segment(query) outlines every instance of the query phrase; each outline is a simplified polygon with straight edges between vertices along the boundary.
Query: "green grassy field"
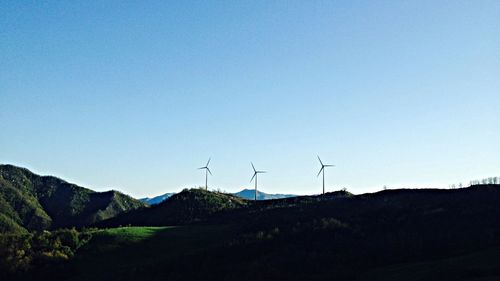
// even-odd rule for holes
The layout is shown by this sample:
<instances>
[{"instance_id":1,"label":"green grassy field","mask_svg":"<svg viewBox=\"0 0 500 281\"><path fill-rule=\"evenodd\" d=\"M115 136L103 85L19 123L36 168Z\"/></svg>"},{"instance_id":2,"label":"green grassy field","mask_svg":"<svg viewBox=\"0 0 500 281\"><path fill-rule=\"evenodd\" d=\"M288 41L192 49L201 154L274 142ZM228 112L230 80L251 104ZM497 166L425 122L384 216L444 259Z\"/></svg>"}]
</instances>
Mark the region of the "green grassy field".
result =
<instances>
[{"instance_id":1,"label":"green grassy field","mask_svg":"<svg viewBox=\"0 0 500 281\"><path fill-rule=\"evenodd\" d=\"M74 271L74 280L112 280L127 279L127 274L133 273L135 268L155 264L186 255L216 247L227 240L231 235L230 227L226 226L196 225L189 226L155 227L121 227L94 231L92 240L78 252L77 257L70 264Z\"/></svg>"}]
</instances>

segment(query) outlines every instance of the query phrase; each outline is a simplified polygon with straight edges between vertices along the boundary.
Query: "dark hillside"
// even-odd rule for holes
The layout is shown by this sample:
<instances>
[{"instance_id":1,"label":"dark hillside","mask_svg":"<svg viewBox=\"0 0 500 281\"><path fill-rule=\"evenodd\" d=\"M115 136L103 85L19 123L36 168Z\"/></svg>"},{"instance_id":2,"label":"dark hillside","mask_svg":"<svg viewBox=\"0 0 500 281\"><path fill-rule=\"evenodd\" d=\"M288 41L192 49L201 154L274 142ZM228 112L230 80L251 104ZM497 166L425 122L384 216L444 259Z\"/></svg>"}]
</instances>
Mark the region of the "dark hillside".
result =
<instances>
[{"instance_id":1,"label":"dark hillside","mask_svg":"<svg viewBox=\"0 0 500 281\"><path fill-rule=\"evenodd\" d=\"M248 203L244 206L217 212L205 218L202 225L231 229L231 236L220 236L225 242L216 247L143 264L132 272L124 268L121 274L126 279L154 280L157 276L170 280L318 280L350 280L370 280L365 273L375 271L379 274L389 274L388 266L403 263L409 265L424 262L432 267L432 260L446 259L500 246L500 185L482 185L469 188L449 190L389 190L371 194L352 196L340 193L324 197L301 197ZM500 278L500 264L496 267L490 263L488 271L477 273L447 266L448 273L440 273L440 280L472 280L476 277ZM416 280L427 280L430 276L426 276ZM194 244L197 238L190 238ZM414 266L424 272L421 266ZM454 278L445 279L448 275Z\"/></svg>"},{"instance_id":2,"label":"dark hillside","mask_svg":"<svg viewBox=\"0 0 500 281\"><path fill-rule=\"evenodd\" d=\"M218 252L221 258L213 263L222 264L232 264L230 271L237 275L247 276L249 280L262 280L263 276L272 276L289 280L323 280L330 276L338 276L340 281L355 279L359 270L397 263L425 260L457 255L500 245L500 186L489 185L455 190L395 190L328 201L321 201L315 204L303 204L288 208L277 208L264 210L260 212L242 213L231 221L242 221L239 232L242 233L232 245ZM239 255L240 251L247 254Z\"/></svg>"}]
</instances>

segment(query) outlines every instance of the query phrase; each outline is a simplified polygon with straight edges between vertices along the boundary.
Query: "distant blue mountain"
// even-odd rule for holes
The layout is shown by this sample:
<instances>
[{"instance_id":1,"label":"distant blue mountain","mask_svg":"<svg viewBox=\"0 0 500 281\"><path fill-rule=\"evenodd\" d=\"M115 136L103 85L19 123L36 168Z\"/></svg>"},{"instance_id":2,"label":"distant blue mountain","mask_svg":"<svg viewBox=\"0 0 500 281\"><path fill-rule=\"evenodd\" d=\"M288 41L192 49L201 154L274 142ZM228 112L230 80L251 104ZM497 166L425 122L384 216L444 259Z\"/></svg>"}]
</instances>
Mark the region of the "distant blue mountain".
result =
<instances>
[{"instance_id":1,"label":"distant blue mountain","mask_svg":"<svg viewBox=\"0 0 500 281\"><path fill-rule=\"evenodd\" d=\"M281 199L282 198L296 197L298 195L286 194L269 194L264 192L258 191L257 198L259 200ZM141 201L150 204L148 205L153 205L158 204L162 202L170 197L176 193L165 193L165 194L151 198L147 197L146 198L138 199ZM244 199L253 200L254 198L254 192L256 192L252 189L245 189L241 191L233 194L234 195Z\"/></svg>"},{"instance_id":2,"label":"distant blue mountain","mask_svg":"<svg viewBox=\"0 0 500 281\"><path fill-rule=\"evenodd\" d=\"M162 202L170 197L176 193L165 193L165 194L151 198L147 197L146 198L138 199L141 201L150 204L148 205L153 205L158 204Z\"/></svg>"},{"instance_id":3,"label":"distant blue mountain","mask_svg":"<svg viewBox=\"0 0 500 281\"><path fill-rule=\"evenodd\" d=\"M269 194L264 192L258 191L257 194L257 199L260 200L280 199L283 198L295 197L298 195L286 194ZM251 189L245 189L241 191L233 194L237 196L245 199L252 200L255 198L255 190Z\"/></svg>"}]
</instances>

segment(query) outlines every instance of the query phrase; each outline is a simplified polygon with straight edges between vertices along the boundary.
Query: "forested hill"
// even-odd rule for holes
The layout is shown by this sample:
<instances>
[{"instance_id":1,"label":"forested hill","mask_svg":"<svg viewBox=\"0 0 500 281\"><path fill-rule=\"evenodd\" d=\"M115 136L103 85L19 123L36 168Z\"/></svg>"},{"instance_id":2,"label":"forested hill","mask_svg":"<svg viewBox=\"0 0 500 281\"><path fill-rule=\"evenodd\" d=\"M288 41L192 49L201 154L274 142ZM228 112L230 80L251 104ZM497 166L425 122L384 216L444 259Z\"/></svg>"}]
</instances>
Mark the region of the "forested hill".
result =
<instances>
[{"instance_id":1,"label":"forested hill","mask_svg":"<svg viewBox=\"0 0 500 281\"><path fill-rule=\"evenodd\" d=\"M138 209L95 224L100 227L116 227L122 225L143 225L156 226L184 224L202 221L210 217L215 214L242 208L248 205L249 201L234 195L203 190L204 189L186 189L179 193L172 196L159 204L153 205L149 208Z\"/></svg>"},{"instance_id":2,"label":"forested hill","mask_svg":"<svg viewBox=\"0 0 500 281\"><path fill-rule=\"evenodd\" d=\"M82 226L94 223L101 220L110 218L126 211L146 206L146 204L128 196L116 191L98 192L72 184L58 178L50 176L38 176L27 169L9 165L0 165L0 233L11 232L21 232L48 229L61 227Z\"/></svg>"}]
</instances>

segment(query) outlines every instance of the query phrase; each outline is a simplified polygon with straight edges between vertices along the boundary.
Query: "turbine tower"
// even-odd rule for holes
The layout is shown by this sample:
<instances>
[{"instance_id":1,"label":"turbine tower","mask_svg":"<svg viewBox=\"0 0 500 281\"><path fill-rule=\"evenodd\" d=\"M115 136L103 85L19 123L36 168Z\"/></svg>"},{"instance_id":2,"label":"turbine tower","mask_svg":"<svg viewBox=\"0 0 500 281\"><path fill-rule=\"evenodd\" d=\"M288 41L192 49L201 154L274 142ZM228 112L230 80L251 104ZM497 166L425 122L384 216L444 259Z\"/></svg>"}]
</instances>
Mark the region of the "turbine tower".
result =
<instances>
[{"instance_id":1,"label":"turbine tower","mask_svg":"<svg viewBox=\"0 0 500 281\"><path fill-rule=\"evenodd\" d=\"M266 173L266 171L257 171L254 166L253 163L251 163L254 173L252 177L250 182L252 182L255 177L255 201L257 201L257 175L260 173Z\"/></svg>"},{"instance_id":2,"label":"turbine tower","mask_svg":"<svg viewBox=\"0 0 500 281\"><path fill-rule=\"evenodd\" d=\"M325 192L325 169L323 168L328 167L335 167L335 165L327 165L323 164L323 163L319 156L317 156L319 161L321 165L321 169L320 169L318 174L317 175L318 178L321 173L323 174L323 196Z\"/></svg>"},{"instance_id":3,"label":"turbine tower","mask_svg":"<svg viewBox=\"0 0 500 281\"><path fill-rule=\"evenodd\" d=\"M199 170L204 169L205 171L205 187L207 191L208 189L208 174L209 172L211 176L212 174L209 168L208 167L208 166L210 162L211 158L209 158L206 165L203 167L198 168Z\"/></svg>"}]
</instances>

